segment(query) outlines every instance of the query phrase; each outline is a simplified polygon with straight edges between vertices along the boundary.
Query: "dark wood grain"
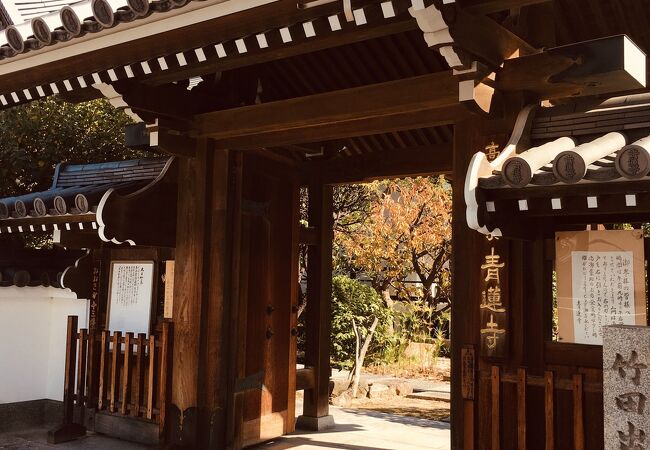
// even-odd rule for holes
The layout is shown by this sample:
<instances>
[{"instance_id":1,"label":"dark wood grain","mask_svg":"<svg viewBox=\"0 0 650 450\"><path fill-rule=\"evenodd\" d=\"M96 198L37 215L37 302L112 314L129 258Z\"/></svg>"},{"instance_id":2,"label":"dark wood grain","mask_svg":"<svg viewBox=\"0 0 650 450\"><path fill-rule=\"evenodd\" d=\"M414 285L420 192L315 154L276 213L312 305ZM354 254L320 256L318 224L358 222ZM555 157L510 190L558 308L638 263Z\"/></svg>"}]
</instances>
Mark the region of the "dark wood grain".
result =
<instances>
[{"instance_id":1,"label":"dark wood grain","mask_svg":"<svg viewBox=\"0 0 650 450\"><path fill-rule=\"evenodd\" d=\"M519 368L517 374L517 420L518 450L526 450L526 386L527 388L526 372L526 368Z\"/></svg>"},{"instance_id":2,"label":"dark wood grain","mask_svg":"<svg viewBox=\"0 0 650 450\"><path fill-rule=\"evenodd\" d=\"M573 375L574 390L573 388L573 417L574 439L574 450L585 450L584 422L583 407L583 378L582 374L577 373Z\"/></svg>"},{"instance_id":3,"label":"dark wood grain","mask_svg":"<svg viewBox=\"0 0 650 450\"><path fill-rule=\"evenodd\" d=\"M554 406L554 374L550 371L546 371L544 375L545 385L545 450L554 450L555 439L554 436L554 415L555 411Z\"/></svg>"},{"instance_id":4,"label":"dark wood grain","mask_svg":"<svg viewBox=\"0 0 650 450\"><path fill-rule=\"evenodd\" d=\"M491 417L492 421L491 434L491 446L492 450L500 450L500 437L501 433L500 429L501 411L501 393L500 370L499 366L492 366L491 371Z\"/></svg>"},{"instance_id":5,"label":"dark wood grain","mask_svg":"<svg viewBox=\"0 0 650 450\"><path fill-rule=\"evenodd\" d=\"M132 371L131 368L131 364L133 344L133 332L126 332L124 339L124 343L125 349L124 349L121 379L121 395L120 414L126 415L129 407L130 397L130 388Z\"/></svg>"},{"instance_id":6,"label":"dark wood grain","mask_svg":"<svg viewBox=\"0 0 650 450\"><path fill-rule=\"evenodd\" d=\"M119 366L121 362L121 331L114 331L112 341L110 381L109 390L109 398L108 402L109 406L109 411L112 413L116 412L116 406L119 394L119 388L118 384L119 378Z\"/></svg>"},{"instance_id":7,"label":"dark wood grain","mask_svg":"<svg viewBox=\"0 0 650 450\"><path fill-rule=\"evenodd\" d=\"M139 333L136 339L135 344L136 351L135 356L135 369L134 382L132 389L133 407L131 411L131 415L137 417L139 416L142 402L142 395L144 388L144 361L145 343L146 335L143 333Z\"/></svg>"},{"instance_id":8,"label":"dark wood grain","mask_svg":"<svg viewBox=\"0 0 650 450\"><path fill-rule=\"evenodd\" d=\"M194 117L193 132L200 136L207 136L216 140L218 146L226 148L252 146L256 147L316 141L396 130L404 126L404 117L408 122L407 128L412 128L452 123L457 118L466 114L458 105L458 82L450 72L446 71L423 76L279 101L201 114Z\"/></svg>"}]
</instances>

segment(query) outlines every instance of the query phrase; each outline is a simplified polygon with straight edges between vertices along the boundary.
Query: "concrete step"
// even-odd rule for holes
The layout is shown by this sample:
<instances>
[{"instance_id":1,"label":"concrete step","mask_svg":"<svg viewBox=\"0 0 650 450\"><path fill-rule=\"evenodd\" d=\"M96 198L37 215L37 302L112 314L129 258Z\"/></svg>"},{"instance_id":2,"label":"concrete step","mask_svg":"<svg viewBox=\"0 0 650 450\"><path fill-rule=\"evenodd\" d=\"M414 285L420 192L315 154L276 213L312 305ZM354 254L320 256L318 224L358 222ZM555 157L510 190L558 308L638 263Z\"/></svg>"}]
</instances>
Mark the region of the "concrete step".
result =
<instances>
[{"instance_id":1,"label":"concrete step","mask_svg":"<svg viewBox=\"0 0 650 450\"><path fill-rule=\"evenodd\" d=\"M431 400L449 402L451 401L450 393L443 391L419 391L413 393L406 396L407 398L427 400Z\"/></svg>"}]
</instances>

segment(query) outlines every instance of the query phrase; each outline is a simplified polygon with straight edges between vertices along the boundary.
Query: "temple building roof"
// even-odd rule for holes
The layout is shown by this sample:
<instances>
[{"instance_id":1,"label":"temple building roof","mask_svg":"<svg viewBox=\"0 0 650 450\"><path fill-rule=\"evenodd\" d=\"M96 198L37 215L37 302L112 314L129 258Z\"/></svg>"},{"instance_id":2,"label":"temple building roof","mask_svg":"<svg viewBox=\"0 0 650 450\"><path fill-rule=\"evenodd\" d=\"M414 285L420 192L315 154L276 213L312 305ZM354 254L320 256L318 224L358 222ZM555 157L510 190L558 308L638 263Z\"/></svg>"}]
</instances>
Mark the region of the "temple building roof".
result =
<instances>
[{"instance_id":1,"label":"temple building roof","mask_svg":"<svg viewBox=\"0 0 650 450\"><path fill-rule=\"evenodd\" d=\"M164 184L166 191L173 191L175 197L175 181L172 168L174 159L166 157L81 165L59 164L56 169L52 186L46 191L27 193L19 196L0 199L0 233L70 231L97 230L102 240L120 243L131 239L118 240L113 236L108 237L107 224L116 222L122 226L126 222L122 214L120 200L147 196ZM175 206L175 199L171 199L170 205ZM161 200L166 200L165 195L161 194ZM148 223L144 219L143 226Z\"/></svg>"},{"instance_id":2,"label":"temple building roof","mask_svg":"<svg viewBox=\"0 0 650 450\"><path fill-rule=\"evenodd\" d=\"M513 227L505 218L519 217L521 226L527 221L545 218L559 218L568 223L572 217L605 214L618 210L633 214L645 212L646 200L650 187L650 94L640 94L616 98L590 105L580 103L552 108L529 106L521 112L509 143L493 161L489 161L485 153L477 152L470 164L466 180L467 219L470 227L488 234L508 234L503 231Z\"/></svg>"}]
</instances>

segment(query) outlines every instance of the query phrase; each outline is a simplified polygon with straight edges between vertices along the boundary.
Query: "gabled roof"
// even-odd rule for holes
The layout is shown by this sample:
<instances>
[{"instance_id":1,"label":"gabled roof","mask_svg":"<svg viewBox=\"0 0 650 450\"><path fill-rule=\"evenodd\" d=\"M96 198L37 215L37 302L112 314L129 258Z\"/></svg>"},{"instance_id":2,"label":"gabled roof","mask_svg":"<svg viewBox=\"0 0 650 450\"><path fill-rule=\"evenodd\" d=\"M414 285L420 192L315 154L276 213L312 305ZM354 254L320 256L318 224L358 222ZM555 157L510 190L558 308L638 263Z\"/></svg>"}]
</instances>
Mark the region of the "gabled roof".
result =
<instances>
[{"instance_id":1,"label":"gabled roof","mask_svg":"<svg viewBox=\"0 0 650 450\"><path fill-rule=\"evenodd\" d=\"M56 231L101 230L103 222L98 210L101 204L112 196L127 196L138 193L153 185L167 173L173 159L164 157L158 158L80 165L59 164L56 169L52 186L46 191L34 192L14 197L0 199L0 233ZM103 211L109 216L111 211Z\"/></svg>"},{"instance_id":2,"label":"gabled roof","mask_svg":"<svg viewBox=\"0 0 650 450\"><path fill-rule=\"evenodd\" d=\"M414 0L387 0L383 2L371 1L355 7L353 20L348 21L340 4L335 0L314 8L296 9L295 3L278 0L210 0L190 3L175 10L152 16L153 11L175 6L170 0L156 0L145 4L150 8L144 17L135 15L131 9L136 0L131 0L110 14L113 25L102 25L105 19L93 14L92 9L107 0L85 0L52 14L53 24L40 28L41 17L0 33L0 76L7 82L0 85L0 109L52 95L85 89L90 86L108 84L130 79L145 83L161 83L172 74L188 72L187 78L239 66L239 59L274 59L277 52L292 52L311 41L335 39L348 33L371 33L383 26L411 30L417 26L408 11ZM75 16L81 28L73 27L63 19L84 6L88 9ZM258 9L260 18L273 12L276 16L261 21L250 9ZM241 25L235 19L236 13L247 14ZM162 34L176 36L169 39L156 39ZM212 24L222 21L228 25L215 28ZM193 33L183 31L191 26L197 30ZM11 77L16 73L26 73L26 77ZM44 39L38 39L39 32L45 30ZM41 66L47 66L47 70L30 70ZM400 65L400 70L408 70L408 66ZM287 10L293 15L285 16Z\"/></svg>"}]
</instances>

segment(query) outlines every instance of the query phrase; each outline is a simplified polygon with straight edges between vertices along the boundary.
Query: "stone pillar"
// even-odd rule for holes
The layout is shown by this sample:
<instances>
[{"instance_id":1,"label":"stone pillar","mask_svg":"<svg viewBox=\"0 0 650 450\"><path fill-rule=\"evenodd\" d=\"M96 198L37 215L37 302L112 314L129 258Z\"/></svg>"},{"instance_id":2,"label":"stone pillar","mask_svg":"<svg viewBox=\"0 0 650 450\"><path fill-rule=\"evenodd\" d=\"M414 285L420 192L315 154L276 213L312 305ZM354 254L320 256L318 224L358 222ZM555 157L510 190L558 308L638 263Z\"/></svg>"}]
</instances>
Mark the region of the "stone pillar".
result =
<instances>
[{"instance_id":1,"label":"stone pillar","mask_svg":"<svg viewBox=\"0 0 650 450\"><path fill-rule=\"evenodd\" d=\"M604 412L604 441L606 450L632 450L650 447L650 327L642 326L612 325L603 327L603 390Z\"/></svg>"}]
</instances>

